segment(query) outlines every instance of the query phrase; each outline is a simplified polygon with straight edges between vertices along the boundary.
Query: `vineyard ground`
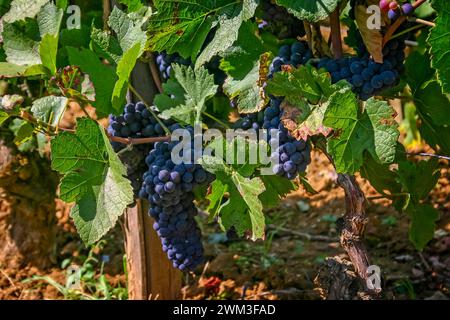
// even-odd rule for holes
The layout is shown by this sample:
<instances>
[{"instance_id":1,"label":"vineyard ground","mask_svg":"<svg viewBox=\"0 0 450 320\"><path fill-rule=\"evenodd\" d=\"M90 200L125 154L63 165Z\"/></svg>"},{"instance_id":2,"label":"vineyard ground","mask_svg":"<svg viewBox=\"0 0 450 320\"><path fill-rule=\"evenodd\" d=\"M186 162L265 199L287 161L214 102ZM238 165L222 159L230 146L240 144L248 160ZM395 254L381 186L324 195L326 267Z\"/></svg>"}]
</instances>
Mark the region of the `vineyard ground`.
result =
<instances>
[{"instance_id":1,"label":"vineyard ground","mask_svg":"<svg viewBox=\"0 0 450 320\"><path fill-rule=\"evenodd\" d=\"M206 246L206 257L210 261L203 271L199 270L196 277L188 276L184 279L186 286L181 290L185 299L225 298L238 299L244 296L249 299L320 299L319 292L315 290L314 279L326 256L337 256L346 257L338 242L336 220L344 211L343 191L335 185L332 169L320 154L314 153L308 176L313 187L320 192L316 195L307 197L303 189L288 196L278 208L269 212L268 217L271 228L267 235L268 241L254 243L240 240L228 241L215 225L204 225L204 242ZM416 251L408 240L408 217L397 213L385 200L370 201L367 211L370 222L366 231L366 238L373 264L379 265L383 274L385 299L449 299L450 292L450 170L443 167L441 180L431 195L433 204L441 213L435 238L421 255ZM46 275L61 283L65 283L65 270L58 267L64 259L70 258L77 263L82 263L87 251L81 243L68 216L69 209L57 202L57 216L60 232L55 248L56 266L42 270L31 263L18 269L0 262L0 299L63 299L62 295L52 286L42 281L27 283L21 281L36 275ZM126 278L122 268L123 240L121 229L119 225L106 238L107 243L101 252L93 252L105 260L104 272L112 286L124 286ZM293 233L297 231L313 235L325 235L331 241L309 241ZM376 192L364 180L359 179L363 190L368 197L377 196ZM8 205L1 200L0 220L7 217Z\"/></svg>"}]
</instances>

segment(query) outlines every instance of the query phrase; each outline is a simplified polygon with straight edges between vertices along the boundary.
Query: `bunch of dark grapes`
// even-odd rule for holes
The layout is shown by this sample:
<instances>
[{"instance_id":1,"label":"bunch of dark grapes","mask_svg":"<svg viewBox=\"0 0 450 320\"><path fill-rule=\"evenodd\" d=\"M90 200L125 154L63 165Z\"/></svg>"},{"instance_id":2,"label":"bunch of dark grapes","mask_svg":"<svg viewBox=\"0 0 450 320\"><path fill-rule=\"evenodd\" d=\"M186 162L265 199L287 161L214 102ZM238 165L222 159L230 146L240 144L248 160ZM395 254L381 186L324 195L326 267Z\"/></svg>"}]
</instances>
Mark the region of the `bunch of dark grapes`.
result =
<instances>
[{"instance_id":1,"label":"bunch of dark grapes","mask_svg":"<svg viewBox=\"0 0 450 320\"><path fill-rule=\"evenodd\" d=\"M414 8L412 4L408 2L406 2L400 5L398 3L396 0L380 0L379 5L380 9L384 12L387 13L390 20L396 20L399 16L404 15L410 15L414 12Z\"/></svg>"},{"instance_id":2,"label":"bunch of dark grapes","mask_svg":"<svg viewBox=\"0 0 450 320\"><path fill-rule=\"evenodd\" d=\"M366 100L382 91L398 84L401 75L404 71L404 64L405 56L404 52L405 46L403 38L397 38L388 42L383 51L383 63L377 63L369 57L369 53L362 51L360 57L348 57L337 60L327 58L321 59L317 66L320 68L324 68L331 74L331 78L333 83L343 80L347 80L352 86L354 92L358 94L362 100Z\"/></svg>"},{"instance_id":3,"label":"bunch of dark grapes","mask_svg":"<svg viewBox=\"0 0 450 320\"><path fill-rule=\"evenodd\" d=\"M158 122L147 108L144 103L139 102L135 104L131 103L125 105L123 113L118 116L110 115L110 122L108 128L108 133L114 137L131 138L143 138L160 136L164 136L165 132L162 126ZM130 148L125 149L126 145L116 142L112 142L112 146L116 152L120 151L119 157L126 167L128 177L132 184L135 194L137 194L142 184L142 175L146 169L144 158L150 150L152 144L146 144L134 145ZM174 122L161 120L162 123L168 126Z\"/></svg>"},{"instance_id":4,"label":"bunch of dark grapes","mask_svg":"<svg viewBox=\"0 0 450 320\"><path fill-rule=\"evenodd\" d=\"M191 60L182 58L179 54L167 54L166 52L162 52L156 56L156 63L157 65L163 80L166 81L170 78L172 69L171 65L174 63L183 65L188 66L193 66ZM225 72L219 68L220 64L220 58L217 56L211 59L205 66L209 73L214 76L214 81L217 85L221 85L225 82L226 76Z\"/></svg>"},{"instance_id":5,"label":"bunch of dark grapes","mask_svg":"<svg viewBox=\"0 0 450 320\"><path fill-rule=\"evenodd\" d=\"M375 62L370 56L363 43L359 49L357 57L347 57L337 60L326 57L321 59L316 65L319 68L324 68L330 73L332 82L335 83L341 80L347 80L352 86L354 92L357 93L362 100L366 100L371 97L384 90L398 84L401 75L404 71L404 62L405 56L404 52L405 46L404 41L408 35L390 40L383 49L384 61L382 64ZM305 42L296 42L289 46L285 45L280 48L278 56L274 58L270 67L270 74L281 71L284 65L289 65L296 66L305 64L313 57Z\"/></svg>"},{"instance_id":6,"label":"bunch of dark grapes","mask_svg":"<svg viewBox=\"0 0 450 320\"><path fill-rule=\"evenodd\" d=\"M272 62L269 69L269 76L272 77L274 73L282 70L282 65L291 65L295 66L302 65L306 64L313 56L312 52L309 48L307 42L303 41L299 42L295 42L291 45L284 45L279 49L278 56L275 57Z\"/></svg>"},{"instance_id":7,"label":"bunch of dark grapes","mask_svg":"<svg viewBox=\"0 0 450 320\"><path fill-rule=\"evenodd\" d=\"M311 151L309 143L303 140L297 140L292 137L284 125L281 121L283 115L283 111L280 107L282 100L272 97L268 106L262 111L245 115L236 124L237 128L245 130L254 129L254 130L265 129L268 131L268 142L272 144L272 136L273 130L277 130L279 147L271 152L271 160L279 162L273 168L273 173L277 175L285 177L291 180L295 179L299 173L304 173L310 162L310 153Z\"/></svg>"},{"instance_id":8,"label":"bunch of dark grapes","mask_svg":"<svg viewBox=\"0 0 450 320\"><path fill-rule=\"evenodd\" d=\"M193 190L196 186L212 182L214 177L197 164L182 163L175 165L171 158L171 151L180 142L157 142L144 161L148 168L143 177L143 184L139 196L148 200L151 205L149 213L155 220L153 227L161 239L163 249L172 262L174 267L184 271L192 270L203 261L203 250L200 231L194 218L197 214L197 210L193 202L194 198ZM171 126L171 131L180 127L176 124ZM193 132L192 128L188 128L192 136Z\"/></svg>"},{"instance_id":9,"label":"bunch of dark grapes","mask_svg":"<svg viewBox=\"0 0 450 320\"><path fill-rule=\"evenodd\" d=\"M268 31L274 35L279 39L284 39L302 37L305 35L305 31L304 27L303 22L290 13L283 7L276 5L275 1L271 0L263 0L257 13L259 25L258 25L260 29L264 29Z\"/></svg>"},{"instance_id":10,"label":"bunch of dark grapes","mask_svg":"<svg viewBox=\"0 0 450 320\"><path fill-rule=\"evenodd\" d=\"M171 65L174 63L183 65L187 66L191 65L191 63L190 59L185 59L180 56L177 54L167 54L164 50L164 52L159 53L156 58L156 63L160 72L161 75L164 81L168 80L170 77L172 69Z\"/></svg>"},{"instance_id":11,"label":"bunch of dark grapes","mask_svg":"<svg viewBox=\"0 0 450 320\"><path fill-rule=\"evenodd\" d=\"M273 173L280 176L283 176L291 180L295 179L299 173L304 173L311 160L310 155L311 149L309 143L303 140L297 140L292 137L284 125L281 121L283 115L283 111L280 107L282 99L276 98L271 98L269 106L264 111L264 120L262 128L269 131L269 139L273 139L270 134L274 129L278 131L279 148L271 153L271 159L279 162L273 168Z\"/></svg>"}]
</instances>

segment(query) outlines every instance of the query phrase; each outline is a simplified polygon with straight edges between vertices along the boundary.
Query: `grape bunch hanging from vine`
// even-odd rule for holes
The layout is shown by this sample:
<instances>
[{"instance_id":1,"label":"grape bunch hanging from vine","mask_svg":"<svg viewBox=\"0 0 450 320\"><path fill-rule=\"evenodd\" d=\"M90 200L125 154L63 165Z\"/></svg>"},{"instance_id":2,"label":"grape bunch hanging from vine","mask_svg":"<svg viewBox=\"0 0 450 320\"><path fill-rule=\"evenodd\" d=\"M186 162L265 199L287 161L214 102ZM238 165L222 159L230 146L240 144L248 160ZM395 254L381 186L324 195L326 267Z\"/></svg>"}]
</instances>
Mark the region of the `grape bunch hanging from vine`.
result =
<instances>
[{"instance_id":1,"label":"grape bunch hanging from vine","mask_svg":"<svg viewBox=\"0 0 450 320\"><path fill-rule=\"evenodd\" d=\"M265 238L265 210L274 207L290 192L300 187L312 191L306 179L313 149L323 152L336 170L339 185L344 188L348 204L341 233L341 242L361 279L366 279L369 263L362 232L367 221L364 210L365 199L354 178L358 172L399 211L407 213L411 217L410 240L420 250L431 240L438 213L425 200L439 178L437 158L450 154L450 124L448 35L450 6L447 1L332 0L326 1L260 0L191 2L156 0L149 6L140 1L122 1L111 10L104 29L94 22L87 28L64 28L65 3L40 0L24 9L22 0L13 0L1 19L0 76L11 83L11 89L1 98L0 125L14 129L15 142L22 151L43 150L50 143L52 168L61 175L60 199L73 204L71 214L81 238L87 244L97 241L111 229L126 209L140 201L146 202L163 249L175 268L192 272L204 261L197 205L201 199L204 211L225 230L234 230L239 236L254 240ZM421 137L435 151L430 159L419 161L402 145L395 111L388 100L405 98L416 105L416 115ZM151 72L153 88L138 91L133 72L137 64L145 64ZM61 121L72 103L79 105L84 114L78 118L75 129L61 126ZM259 153L253 163L250 159L262 145L270 147L265 154ZM369 19L379 21L380 28L369 28ZM236 149L245 160L227 156ZM177 131L188 133L180 140L174 139ZM228 139L225 132L241 132ZM197 150L216 150L198 155ZM211 132L223 134L211 139ZM379 10L368 10L374 4ZM255 140L249 132L258 133ZM190 147L179 149L190 141ZM174 155L184 159L178 163Z\"/></svg>"}]
</instances>

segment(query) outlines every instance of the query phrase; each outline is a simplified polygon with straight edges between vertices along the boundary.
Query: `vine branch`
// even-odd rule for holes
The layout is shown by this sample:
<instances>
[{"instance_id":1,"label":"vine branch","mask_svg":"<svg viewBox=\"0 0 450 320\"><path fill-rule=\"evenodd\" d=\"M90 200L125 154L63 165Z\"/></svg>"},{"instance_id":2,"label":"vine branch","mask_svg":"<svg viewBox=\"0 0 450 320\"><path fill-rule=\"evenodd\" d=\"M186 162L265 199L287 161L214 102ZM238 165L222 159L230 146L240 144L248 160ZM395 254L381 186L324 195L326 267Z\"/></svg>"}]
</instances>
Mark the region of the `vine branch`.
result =
<instances>
[{"instance_id":1,"label":"vine branch","mask_svg":"<svg viewBox=\"0 0 450 320\"><path fill-rule=\"evenodd\" d=\"M400 17L390 26L383 39L383 46L391 39L395 32L401 25L402 23L406 21L407 17L403 15ZM412 5L414 9L416 9L426 2L428 0L418 0Z\"/></svg>"},{"instance_id":2,"label":"vine branch","mask_svg":"<svg viewBox=\"0 0 450 320\"><path fill-rule=\"evenodd\" d=\"M370 265L369 255L364 243L363 238L365 227L368 221L365 211L366 198L354 176L347 174L338 173L337 184L345 191L345 196L346 212L343 217L340 226L340 241L341 245L347 253L360 279L362 280L365 291L370 297L376 297L380 294L381 290L371 289L367 286L369 275L367 271ZM334 161L331 156L326 150L325 141L320 139L315 142L315 147L319 149L328 159L335 169Z\"/></svg>"},{"instance_id":3,"label":"vine branch","mask_svg":"<svg viewBox=\"0 0 450 320\"><path fill-rule=\"evenodd\" d=\"M110 141L117 142L123 144L129 145L133 145L148 144L158 142L166 142L170 141L170 136L153 137L147 138L128 138L116 137L109 135L108 136L110 140Z\"/></svg>"},{"instance_id":4,"label":"vine branch","mask_svg":"<svg viewBox=\"0 0 450 320\"><path fill-rule=\"evenodd\" d=\"M338 5L336 9L336 10L332 12L330 16L331 36L333 53L335 58L338 59L342 58L343 54L342 42L341 33L340 18L339 20L340 14L340 10Z\"/></svg>"}]
</instances>

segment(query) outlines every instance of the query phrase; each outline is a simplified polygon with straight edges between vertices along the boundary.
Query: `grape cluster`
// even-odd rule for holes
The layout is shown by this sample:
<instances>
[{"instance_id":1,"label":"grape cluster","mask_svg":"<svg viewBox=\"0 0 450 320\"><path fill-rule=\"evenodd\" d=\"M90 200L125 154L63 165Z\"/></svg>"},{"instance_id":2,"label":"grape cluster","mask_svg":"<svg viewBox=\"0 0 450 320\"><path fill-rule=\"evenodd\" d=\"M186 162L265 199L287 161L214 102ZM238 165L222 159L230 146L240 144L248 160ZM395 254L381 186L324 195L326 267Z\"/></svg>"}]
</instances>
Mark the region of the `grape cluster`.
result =
<instances>
[{"instance_id":1,"label":"grape cluster","mask_svg":"<svg viewBox=\"0 0 450 320\"><path fill-rule=\"evenodd\" d=\"M142 138L160 136L165 135L164 129L147 108L144 103L140 102L135 104L131 103L125 105L124 110L120 116L109 115L109 125L107 130L109 134L115 137L130 138ZM151 144L142 144L140 145L135 145L130 149L120 153L119 157L124 164L127 170L127 174L132 184L135 195L139 190L142 184L142 175L146 168L144 158L151 148ZM112 142L112 146L116 152L123 150L126 146L117 142ZM162 123L168 126L174 122L161 120Z\"/></svg>"},{"instance_id":2,"label":"grape cluster","mask_svg":"<svg viewBox=\"0 0 450 320\"><path fill-rule=\"evenodd\" d=\"M279 49L278 56L274 58L270 66L269 71L269 76L272 77L274 73L282 70L282 65L291 65L295 66L302 65L306 64L313 56L312 52L309 48L307 42L303 41L299 42L295 42L291 45L284 45Z\"/></svg>"},{"instance_id":3,"label":"grape cluster","mask_svg":"<svg viewBox=\"0 0 450 320\"><path fill-rule=\"evenodd\" d=\"M280 107L282 100L272 97L268 106L263 111L255 113L248 114L242 117L237 123L236 127L244 130L255 129L253 130L266 129L268 132L268 142L272 144L272 130L277 130L278 134L278 140L279 146L277 150L273 150L271 154L271 160L278 162L273 168L273 174L285 177L291 180L295 179L299 173L305 172L307 167L310 162L310 146L305 140L297 140L292 137L284 125L281 121L283 115L283 111Z\"/></svg>"},{"instance_id":4,"label":"grape cluster","mask_svg":"<svg viewBox=\"0 0 450 320\"><path fill-rule=\"evenodd\" d=\"M395 20L401 15L410 15L414 12L414 8L412 4L408 2L404 3L400 6L396 0L380 0L379 5L380 9L384 12L387 12L389 20Z\"/></svg>"},{"instance_id":5,"label":"grape cluster","mask_svg":"<svg viewBox=\"0 0 450 320\"><path fill-rule=\"evenodd\" d=\"M174 63L179 64L186 66L193 66L190 59L186 59L182 58L179 54L167 54L166 52L162 52L156 56L156 63L163 80L166 81L170 78L172 69L171 65ZM218 56L214 56L205 66L209 73L214 76L214 81L217 85L221 85L225 82L226 76L225 72L219 68L220 64L220 59Z\"/></svg>"},{"instance_id":6,"label":"grape cluster","mask_svg":"<svg viewBox=\"0 0 450 320\"><path fill-rule=\"evenodd\" d=\"M400 74L404 72L404 62L405 56L404 52L405 46L403 38L396 38L387 43L383 50L383 63L377 63L369 57L369 52L360 49L361 56L357 57L346 57L341 59L335 60L328 58L321 59L317 66L320 68L324 68L331 74L331 78L333 83L343 80L347 80L352 86L354 92L358 94L362 100L366 100L380 92L397 84L400 78Z\"/></svg>"},{"instance_id":7,"label":"grape cluster","mask_svg":"<svg viewBox=\"0 0 450 320\"><path fill-rule=\"evenodd\" d=\"M404 41L404 37L399 37L388 42L383 50L384 62L381 64L374 61L370 56L363 43L358 50L359 55L356 57L346 57L338 60L325 57L321 59L315 66L319 68L324 68L330 73L332 82L335 83L341 80L347 80L352 86L354 92L357 93L362 100L366 100L372 96L384 90L397 84L400 78L400 74L404 72L404 62L405 56L404 52L405 46ZM284 65L291 65L296 66L305 64L312 58L312 54L305 42L296 42L291 45L286 45L281 47L277 56L273 60L270 67L270 77L273 73L281 71Z\"/></svg>"},{"instance_id":8,"label":"grape cluster","mask_svg":"<svg viewBox=\"0 0 450 320\"><path fill-rule=\"evenodd\" d=\"M280 6L276 5L275 1L271 0L263 0L257 13L259 22L258 26L260 29L264 29L268 31L274 35L279 39L283 39L301 37L305 35L305 31L304 27L303 22L291 14L284 8Z\"/></svg>"},{"instance_id":9,"label":"grape cluster","mask_svg":"<svg viewBox=\"0 0 450 320\"><path fill-rule=\"evenodd\" d=\"M201 239L201 233L194 218L197 214L197 210L193 202L194 198L193 190L196 186L213 182L214 176L204 170L200 165L184 163L175 165L171 158L172 149L180 142L158 142L149 153L145 160L148 169L143 176L143 184L139 194L140 198L148 199L151 205L149 213L155 220L153 227L161 239L163 251L167 253L168 258L172 261L174 267L184 271L192 270L203 261L203 249ZM171 132L180 127L176 124L170 127ZM188 128L192 136L193 128Z\"/></svg>"},{"instance_id":10,"label":"grape cluster","mask_svg":"<svg viewBox=\"0 0 450 320\"><path fill-rule=\"evenodd\" d=\"M295 179L299 173L304 173L311 160L310 155L311 150L309 143L303 140L297 140L292 137L284 125L281 121L283 115L283 111L280 107L282 100L283 99L271 98L269 106L264 111L264 121L262 127L263 129L267 129L269 133L269 139L272 139L271 133L273 129L278 130L279 147L271 155L271 160L279 162L273 168L273 173L280 176L283 176L291 180Z\"/></svg>"},{"instance_id":11,"label":"grape cluster","mask_svg":"<svg viewBox=\"0 0 450 320\"><path fill-rule=\"evenodd\" d=\"M180 56L178 54L174 54L168 55L165 51L160 53L159 53L156 58L156 63L162 77L165 81L169 79L171 74L172 69L171 65L174 63L183 65L187 66L191 65L191 63L190 59L185 59Z\"/></svg>"}]
</instances>

